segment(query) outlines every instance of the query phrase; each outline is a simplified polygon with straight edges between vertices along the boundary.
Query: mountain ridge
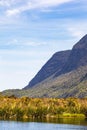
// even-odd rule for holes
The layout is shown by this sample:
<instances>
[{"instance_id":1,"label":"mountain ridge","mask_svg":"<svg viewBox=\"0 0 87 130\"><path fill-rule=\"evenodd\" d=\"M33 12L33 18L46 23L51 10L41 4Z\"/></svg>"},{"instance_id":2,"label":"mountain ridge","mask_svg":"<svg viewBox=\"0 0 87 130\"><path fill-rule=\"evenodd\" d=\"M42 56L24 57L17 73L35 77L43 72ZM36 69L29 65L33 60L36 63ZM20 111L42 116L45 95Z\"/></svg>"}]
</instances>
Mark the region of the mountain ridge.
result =
<instances>
[{"instance_id":1,"label":"mountain ridge","mask_svg":"<svg viewBox=\"0 0 87 130\"><path fill-rule=\"evenodd\" d=\"M41 69L36 75L29 83L26 87L23 88L25 89L29 89L27 88L32 87L39 83L43 81L47 78L49 77L54 73L54 78L61 75L62 74L64 74L76 69L80 67L80 66L84 66L87 65L87 34L82 38L73 46L72 50L61 51L54 54ZM49 74L49 72L48 72L50 67L51 67L51 70L49 71L53 72ZM56 65L56 70L55 67L55 63ZM56 57L57 55L57 58L55 58L53 57ZM52 61L53 63L51 66ZM53 58L55 59L53 61ZM54 62L57 61L56 63ZM54 71L53 70L54 68ZM46 76L47 75L49 76Z\"/></svg>"},{"instance_id":2,"label":"mountain ridge","mask_svg":"<svg viewBox=\"0 0 87 130\"><path fill-rule=\"evenodd\" d=\"M68 50L64 51L56 52L46 63L40 70L36 75L29 83L30 84L23 89L28 89L28 87L31 87L40 82L51 76L52 74L56 73L57 70L59 72L62 68L67 60L67 59L70 54L71 50Z\"/></svg>"},{"instance_id":3,"label":"mountain ridge","mask_svg":"<svg viewBox=\"0 0 87 130\"><path fill-rule=\"evenodd\" d=\"M3 91L2 93L5 95L15 95L19 97L24 96L33 97L33 98L37 97L42 98L42 97L59 98L76 97L82 98L87 97L87 33L83 38L78 41L73 47L72 50L58 52L53 55L46 63L42 68L31 81L35 80L36 77L36 79L37 82L29 86L29 84L21 90L11 90ZM40 76L40 79L42 76L42 79L38 80L37 80ZM45 68L45 72L44 74L44 70Z\"/></svg>"}]
</instances>

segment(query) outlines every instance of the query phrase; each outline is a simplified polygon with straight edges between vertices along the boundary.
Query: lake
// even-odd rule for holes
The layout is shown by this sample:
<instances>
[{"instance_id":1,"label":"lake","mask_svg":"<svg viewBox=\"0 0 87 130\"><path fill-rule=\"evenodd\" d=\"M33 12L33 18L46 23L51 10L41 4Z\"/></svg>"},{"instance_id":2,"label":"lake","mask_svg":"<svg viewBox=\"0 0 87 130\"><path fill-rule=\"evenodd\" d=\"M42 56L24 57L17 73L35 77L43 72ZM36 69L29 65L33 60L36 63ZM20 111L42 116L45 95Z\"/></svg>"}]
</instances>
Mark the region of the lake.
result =
<instances>
[{"instance_id":1,"label":"lake","mask_svg":"<svg viewBox=\"0 0 87 130\"><path fill-rule=\"evenodd\" d=\"M82 125L81 123L78 119L76 124L75 121L76 120L71 119L69 119L65 124L61 124L64 122L59 121L61 122L54 121L54 124L52 120L51 124L50 122L42 121L44 122L37 121L39 122L33 122L25 121L27 122L19 121L2 121L4 120L0 121L0 130L87 130L87 126L85 125L87 125L87 121L86 120L82 121ZM72 121L74 124L71 123L70 120L72 120ZM68 123L69 120L69 124Z\"/></svg>"}]
</instances>

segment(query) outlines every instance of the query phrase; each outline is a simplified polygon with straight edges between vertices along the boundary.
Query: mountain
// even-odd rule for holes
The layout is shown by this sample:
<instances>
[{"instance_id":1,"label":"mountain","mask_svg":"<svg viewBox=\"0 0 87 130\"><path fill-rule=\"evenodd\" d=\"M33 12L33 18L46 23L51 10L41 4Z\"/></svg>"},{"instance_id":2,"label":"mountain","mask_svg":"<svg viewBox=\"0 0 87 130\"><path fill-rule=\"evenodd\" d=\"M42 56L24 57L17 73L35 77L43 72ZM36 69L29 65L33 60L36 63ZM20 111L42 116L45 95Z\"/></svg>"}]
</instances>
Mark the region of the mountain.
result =
<instances>
[{"instance_id":1,"label":"mountain","mask_svg":"<svg viewBox=\"0 0 87 130\"><path fill-rule=\"evenodd\" d=\"M87 35L86 35L76 44L75 44L68 59L66 63L61 71L62 72L57 72L55 76L59 76L58 75L66 73L76 69L81 66L83 66L87 65Z\"/></svg>"},{"instance_id":2,"label":"mountain","mask_svg":"<svg viewBox=\"0 0 87 130\"><path fill-rule=\"evenodd\" d=\"M29 83L24 89L29 89L27 88L32 87L36 85L41 82L42 82L46 79L49 78L49 77L54 75L54 78L62 74L64 74L76 69L80 67L80 66L84 66L87 65L87 35L86 35L76 44L75 44L73 48L72 49L72 50L63 51L55 53L52 57L41 69L36 75Z\"/></svg>"},{"instance_id":3,"label":"mountain","mask_svg":"<svg viewBox=\"0 0 87 130\"><path fill-rule=\"evenodd\" d=\"M59 72L63 67L67 60L69 56L71 51L69 50L65 51L57 52L52 56L53 57L48 60L48 61L41 69L36 75L30 82L29 85L24 88L24 89L28 89L28 88L33 86L43 81L44 80L57 72Z\"/></svg>"},{"instance_id":4,"label":"mountain","mask_svg":"<svg viewBox=\"0 0 87 130\"><path fill-rule=\"evenodd\" d=\"M78 97L80 98L87 97L87 35L86 35L81 39L80 39L78 43L77 43L73 46L72 50L58 52L54 54L50 60L46 63L36 75L30 82L27 87L26 87L21 90L17 91L9 90L2 92L5 95L9 95L13 94L19 97L21 96L36 97L52 97L59 98L74 97Z\"/></svg>"}]
</instances>

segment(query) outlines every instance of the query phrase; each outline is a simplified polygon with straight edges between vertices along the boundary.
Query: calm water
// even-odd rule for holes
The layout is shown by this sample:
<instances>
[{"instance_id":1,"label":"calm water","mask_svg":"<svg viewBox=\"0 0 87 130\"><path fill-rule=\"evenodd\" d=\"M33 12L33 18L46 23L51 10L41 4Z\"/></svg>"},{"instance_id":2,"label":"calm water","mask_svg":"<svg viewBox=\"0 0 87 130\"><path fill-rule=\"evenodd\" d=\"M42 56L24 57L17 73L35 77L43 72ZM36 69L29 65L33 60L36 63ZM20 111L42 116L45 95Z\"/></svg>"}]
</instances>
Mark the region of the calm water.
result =
<instances>
[{"instance_id":1,"label":"calm water","mask_svg":"<svg viewBox=\"0 0 87 130\"><path fill-rule=\"evenodd\" d=\"M53 121L50 123L45 121L43 122L30 122L28 121L29 122L15 121L0 121L0 130L87 130L87 121L86 120L82 121L83 125L81 125L81 123L78 119L76 124L75 121L76 120L71 119L72 121L71 120L72 123L70 123L70 119L64 122L66 123L64 124L61 123L65 123L63 122L58 122L58 119L55 123L55 120L54 123L52 123ZM72 122L73 123L75 124L73 126ZM69 120L69 124L68 123Z\"/></svg>"}]
</instances>

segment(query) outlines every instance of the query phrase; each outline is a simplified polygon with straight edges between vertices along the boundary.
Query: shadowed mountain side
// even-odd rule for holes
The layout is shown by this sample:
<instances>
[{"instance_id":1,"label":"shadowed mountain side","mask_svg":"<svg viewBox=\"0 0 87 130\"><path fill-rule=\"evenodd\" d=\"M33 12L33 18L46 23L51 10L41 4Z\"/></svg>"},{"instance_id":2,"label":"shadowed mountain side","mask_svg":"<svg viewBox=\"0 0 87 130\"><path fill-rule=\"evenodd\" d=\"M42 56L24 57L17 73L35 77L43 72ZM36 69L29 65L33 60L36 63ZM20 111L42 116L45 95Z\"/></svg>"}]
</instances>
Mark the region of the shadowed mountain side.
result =
<instances>
[{"instance_id":1,"label":"shadowed mountain side","mask_svg":"<svg viewBox=\"0 0 87 130\"><path fill-rule=\"evenodd\" d=\"M62 69L66 62L69 56L71 51L69 50L65 51L63 51L55 53L52 57L51 59L50 57L50 59L41 69L36 75L30 82L29 85L24 88L24 89L28 89L28 88L33 86L39 83L49 77L57 72L58 72Z\"/></svg>"},{"instance_id":2,"label":"shadowed mountain side","mask_svg":"<svg viewBox=\"0 0 87 130\"><path fill-rule=\"evenodd\" d=\"M56 77L61 76L59 75L64 74L74 70L80 67L80 66L84 66L87 65L87 35L85 35L77 44L76 43L70 52L70 50L66 51L63 51L55 53L51 59L46 63L36 75L24 89L29 89L27 88L32 87L36 85L41 82L42 82L46 79L51 76L53 76L53 80Z\"/></svg>"},{"instance_id":3,"label":"shadowed mountain side","mask_svg":"<svg viewBox=\"0 0 87 130\"><path fill-rule=\"evenodd\" d=\"M87 35L86 35L76 44L75 44L72 50L68 59L66 63L60 72L57 72L55 76L56 77L61 74L63 74L69 72L78 68L78 67L87 65Z\"/></svg>"}]
</instances>

